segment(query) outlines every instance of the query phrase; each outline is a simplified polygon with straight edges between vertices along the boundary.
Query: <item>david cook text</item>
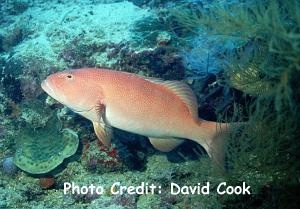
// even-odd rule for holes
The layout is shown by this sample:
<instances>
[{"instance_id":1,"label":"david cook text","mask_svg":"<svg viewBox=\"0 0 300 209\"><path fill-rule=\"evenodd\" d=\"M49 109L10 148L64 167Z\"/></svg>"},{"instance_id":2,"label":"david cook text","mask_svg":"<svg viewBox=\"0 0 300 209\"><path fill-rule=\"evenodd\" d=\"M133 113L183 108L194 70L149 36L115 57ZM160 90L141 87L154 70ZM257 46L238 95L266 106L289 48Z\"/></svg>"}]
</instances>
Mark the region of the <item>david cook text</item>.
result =
<instances>
[{"instance_id":1,"label":"david cook text","mask_svg":"<svg viewBox=\"0 0 300 209\"><path fill-rule=\"evenodd\" d=\"M75 194L98 194L100 195L105 193L108 189L112 195L133 194L131 195L138 194L140 195L145 194L161 194L162 190L161 186L156 185L152 183L145 182L141 182L141 184L137 186L133 186L123 185L119 182L116 182L111 185L110 188L106 188L100 185L95 185L93 184L82 186L77 185L73 182L64 182L64 194L70 193ZM206 182L201 184L199 183L196 185L191 186L176 184L178 183L171 182L169 188L169 193L172 195L177 195L181 194L186 195L209 195L212 190L210 182ZM245 182L242 182L242 185L236 186L229 185L225 182L221 182L214 188L219 195L225 195L223 194L234 195L251 195L250 188Z\"/></svg>"}]
</instances>

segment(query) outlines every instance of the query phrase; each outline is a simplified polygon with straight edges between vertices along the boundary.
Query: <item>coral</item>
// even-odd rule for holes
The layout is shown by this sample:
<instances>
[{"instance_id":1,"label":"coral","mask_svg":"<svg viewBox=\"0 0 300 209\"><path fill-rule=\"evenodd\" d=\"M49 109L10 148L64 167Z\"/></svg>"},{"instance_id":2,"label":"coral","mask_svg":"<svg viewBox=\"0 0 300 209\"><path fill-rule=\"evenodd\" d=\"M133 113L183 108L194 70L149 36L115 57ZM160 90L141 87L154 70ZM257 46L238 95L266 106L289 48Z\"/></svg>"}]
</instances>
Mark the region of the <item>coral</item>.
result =
<instances>
[{"instance_id":1,"label":"coral","mask_svg":"<svg viewBox=\"0 0 300 209\"><path fill-rule=\"evenodd\" d=\"M117 151L115 147L107 148L100 144L98 140L91 142L86 141L83 148L83 152L81 157L81 161L82 163L88 170L99 173L103 173L120 170L125 170L125 166L119 156Z\"/></svg>"},{"instance_id":2,"label":"coral","mask_svg":"<svg viewBox=\"0 0 300 209\"><path fill-rule=\"evenodd\" d=\"M21 71L18 77L20 81L20 87L24 100L30 101L35 99L44 92L42 90L40 87L42 80L49 74L57 71L57 68L61 68L60 63L55 60L44 55L44 53L41 49L37 49L35 53L28 51L26 56L17 56L15 61L21 63L16 66L21 67Z\"/></svg>"},{"instance_id":3,"label":"coral","mask_svg":"<svg viewBox=\"0 0 300 209\"><path fill-rule=\"evenodd\" d=\"M5 135L6 137L7 132L6 128L2 125L0 125L0 140L4 138Z\"/></svg>"},{"instance_id":4,"label":"coral","mask_svg":"<svg viewBox=\"0 0 300 209\"><path fill-rule=\"evenodd\" d=\"M20 80L13 76L14 75L8 74L4 74L6 75L0 76L2 77L0 85L3 89L4 90L4 94L8 97L13 101L16 103L20 103L21 102L23 97L21 89L21 85Z\"/></svg>"},{"instance_id":5,"label":"coral","mask_svg":"<svg viewBox=\"0 0 300 209\"><path fill-rule=\"evenodd\" d=\"M133 40L131 44L136 45L140 46L139 47L143 46L149 48L156 46L158 41L157 42L158 37L162 35L161 33L164 32L164 33L168 33L169 29L164 18L159 18L155 16L151 16L144 18L136 22L133 29L132 30L133 36ZM169 37L166 39L171 39L171 35L170 34L166 36L163 37Z\"/></svg>"},{"instance_id":6,"label":"coral","mask_svg":"<svg viewBox=\"0 0 300 209\"><path fill-rule=\"evenodd\" d=\"M20 80L21 80L21 90L23 98L27 100L30 100L35 98L42 93L40 86L41 81L37 76L33 76L25 75L27 76L22 76Z\"/></svg>"},{"instance_id":7,"label":"coral","mask_svg":"<svg viewBox=\"0 0 300 209\"><path fill-rule=\"evenodd\" d=\"M10 119L14 119L19 118L19 117L21 114L21 110L19 106L19 105L12 101L8 99L4 104L6 105L4 111L3 110L4 115L8 117Z\"/></svg>"},{"instance_id":8,"label":"coral","mask_svg":"<svg viewBox=\"0 0 300 209\"><path fill-rule=\"evenodd\" d=\"M136 202L137 196L135 195L125 194L121 194L123 195L115 195L113 196L113 200L112 200L116 206L117 205L122 206L124 208L134 208L136 206Z\"/></svg>"},{"instance_id":9,"label":"coral","mask_svg":"<svg viewBox=\"0 0 300 209\"><path fill-rule=\"evenodd\" d=\"M8 9L10 14L12 15L16 15L21 13L28 9L29 5L29 2L25 0L17 0L15 1L9 2Z\"/></svg>"},{"instance_id":10,"label":"coral","mask_svg":"<svg viewBox=\"0 0 300 209\"><path fill-rule=\"evenodd\" d=\"M165 46L169 44L171 40L171 36L168 32L164 31L162 32L160 32L157 37L156 39L158 47L159 46Z\"/></svg>"},{"instance_id":11,"label":"coral","mask_svg":"<svg viewBox=\"0 0 300 209\"><path fill-rule=\"evenodd\" d=\"M92 201L97 199L100 198L100 195L94 192L94 193L89 192L86 194L80 194L76 193L72 195L72 197L75 201L76 202L87 203L91 203Z\"/></svg>"},{"instance_id":12,"label":"coral","mask_svg":"<svg viewBox=\"0 0 300 209\"><path fill-rule=\"evenodd\" d=\"M31 126L31 128L35 129L37 128L41 128L45 127L47 123L51 116L52 115L47 114L42 108L34 107L36 105L33 105L30 107L23 106L21 116L20 114L20 118L24 120L27 124Z\"/></svg>"},{"instance_id":13,"label":"coral","mask_svg":"<svg viewBox=\"0 0 300 209\"><path fill-rule=\"evenodd\" d=\"M120 59L116 65L121 66L127 71L138 73L143 73L149 76L155 77L159 77L170 80L178 80L183 78L184 74L184 68L183 64L182 59L176 52L173 48L163 47L157 47L157 48L146 50L136 52L131 50L127 50L121 51L120 55Z\"/></svg>"},{"instance_id":14,"label":"coral","mask_svg":"<svg viewBox=\"0 0 300 209\"><path fill-rule=\"evenodd\" d=\"M55 117L47 123L46 127L42 128L37 128L33 131L32 127L29 126L22 129L19 134L20 138L17 142L17 149L15 155L14 161L17 166L23 170L30 173L35 174L46 173L52 170L62 163L64 159L69 157L75 153L77 149L79 141L77 134L73 131L69 129L58 130L57 126L57 120Z\"/></svg>"},{"instance_id":15,"label":"coral","mask_svg":"<svg viewBox=\"0 0 300 209\"><path fill-rule=\"evenodd\" d=\"M51 108L59 107L63 105L62 104L52 98L53 97L47 96L46 101L45 99L45 104Z\"/></svg>"},{"instance_id":16,"label":"coral","mask_svg":"<svg viewBox=\"0 0 300 209\"><path fill-rule=\"evenodd\" d=\"M21 27L16 26L16 27L7 32L6 36L5 34L2 40L2 48L4 51L8 51L13 47L20 43L21 43L24 38L24 36L23 31Z\"/></svg>"},{"instance_id":17,"label":"coral","mask_svg":"<svg viewBox=\"0 0 300 209\"><path fill-rule=\"evenodd\" d=\"M161 201L160 195L155 194L153 195L141 195L138 200L137 205L138 208L150 209L153 208L161 208L162 204L163 205Z\"/></svg>"},{"instance_id":18,"label":"coral","mask_svg":"<svg viewBox=\"0 0 300 209\"><path fill-rule=\"evenodd\" d=\"M75 37L68 43L62 51L59 56L61 58L66 62L67 62L71 69L72 68L78 68L88 66L95 66L95 63L96 64L94 59L92 59L92 54L96 52L101 52L106 48L106 44L104 43L98 43L95 41L86 40L89 38L83 33ZM104 37L104 33L101 31L99 31L98 36L99 38Z\"/></svg>"},{"instance_id":19,"label":"coral","mask_svg":"<svg viewBox=\"0 0 300 209\"><path fill-rule=\"evenodd\" d=\"M162 7L166 4L171 2L173 1L167 0L129 0L132 2L136 5L142 7L147 7L145 6L152 8Z\"/></svg>"}]
</instances>

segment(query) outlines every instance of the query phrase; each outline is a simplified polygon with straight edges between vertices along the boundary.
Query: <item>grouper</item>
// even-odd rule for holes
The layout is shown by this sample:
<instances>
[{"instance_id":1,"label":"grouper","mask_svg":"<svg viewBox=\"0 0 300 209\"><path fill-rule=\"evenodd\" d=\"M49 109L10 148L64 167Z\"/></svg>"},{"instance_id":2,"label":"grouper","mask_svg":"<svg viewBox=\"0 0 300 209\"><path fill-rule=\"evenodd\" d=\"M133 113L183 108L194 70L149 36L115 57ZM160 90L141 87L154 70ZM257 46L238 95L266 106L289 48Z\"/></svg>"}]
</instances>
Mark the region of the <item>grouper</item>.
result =
<instances>
[{"instance_id":1,"label":"grouper","mask_svg":"<svg viewBox=\"0 0 300 209\"><path fill-rule=\"evenodd\" d=\"M157 149L164 152L171 151L187 139L195 141L203 147L211 158L217 163L222 164L224 159L225 136L228 131L229 124L209 121L198 118L198 105L195 95L189 86L183 82L179 81L168 81L155 78L141 76L136 74L126 72L100 68L84 68L78 69L62 71L49 75L41 84L43 90L56 100L89 120L93 123L94 131L98 138L105 146L109 146L111 142L111 136L108 132L112 127L148 137L152 145Z\"/></svg>"}]
</instances>

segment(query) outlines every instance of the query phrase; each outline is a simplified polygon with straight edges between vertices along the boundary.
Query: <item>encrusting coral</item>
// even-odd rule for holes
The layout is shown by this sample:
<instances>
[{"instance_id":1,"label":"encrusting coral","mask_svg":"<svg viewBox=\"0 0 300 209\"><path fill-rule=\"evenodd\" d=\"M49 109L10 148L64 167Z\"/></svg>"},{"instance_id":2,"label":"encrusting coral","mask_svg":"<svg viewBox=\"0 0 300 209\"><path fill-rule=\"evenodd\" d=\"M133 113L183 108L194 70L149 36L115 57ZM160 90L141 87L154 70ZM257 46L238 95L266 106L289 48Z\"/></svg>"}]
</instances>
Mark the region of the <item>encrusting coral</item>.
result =
<instances>
[{"instance_id":1,"label":"encrusting coral","mask_svg":"<svg viewBox=\"0 0 300 209\"><path fill-rule=\"evenodd\" d=\"M52 170L62 163L64 159L69 157L74 154L77 150L78 145L79 141L78 137L76 133L70 129L64 129L60 131L57 127L56 129L57 119L55 118L47 122L49 123L44 127L33 131L31 127L24 128L20 133L20 138L17 142L17 148L14 159L15 164L20 168L25 171L33 174L37 174L46 173Z\"/></svg>"}]
</instances>

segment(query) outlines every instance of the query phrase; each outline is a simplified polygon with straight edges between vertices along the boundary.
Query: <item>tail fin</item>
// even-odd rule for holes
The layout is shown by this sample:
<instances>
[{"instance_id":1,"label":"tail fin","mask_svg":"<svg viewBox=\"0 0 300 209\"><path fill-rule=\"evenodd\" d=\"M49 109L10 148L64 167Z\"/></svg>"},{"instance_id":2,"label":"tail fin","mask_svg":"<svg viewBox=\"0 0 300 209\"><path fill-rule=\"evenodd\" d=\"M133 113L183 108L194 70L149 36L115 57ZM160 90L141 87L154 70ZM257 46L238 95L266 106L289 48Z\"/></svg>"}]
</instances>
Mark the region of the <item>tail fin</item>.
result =
<instances>
[{"instance_id":1,"label":"tail fin","mask_svg":"<svg viewBox=\"0 0 300 209\"><path fill-rule=\"evenodd\" d=\"M228 123L220 123L201 120L201 121L198 122L199 127L197 131L197 136L194 140L202 146L203 146L206 151L211 159L218 165L222 167L224 167L225 161L226 139L226 135L230 134L229 133L230 124Z\"/></svg>"}]
</instances>

